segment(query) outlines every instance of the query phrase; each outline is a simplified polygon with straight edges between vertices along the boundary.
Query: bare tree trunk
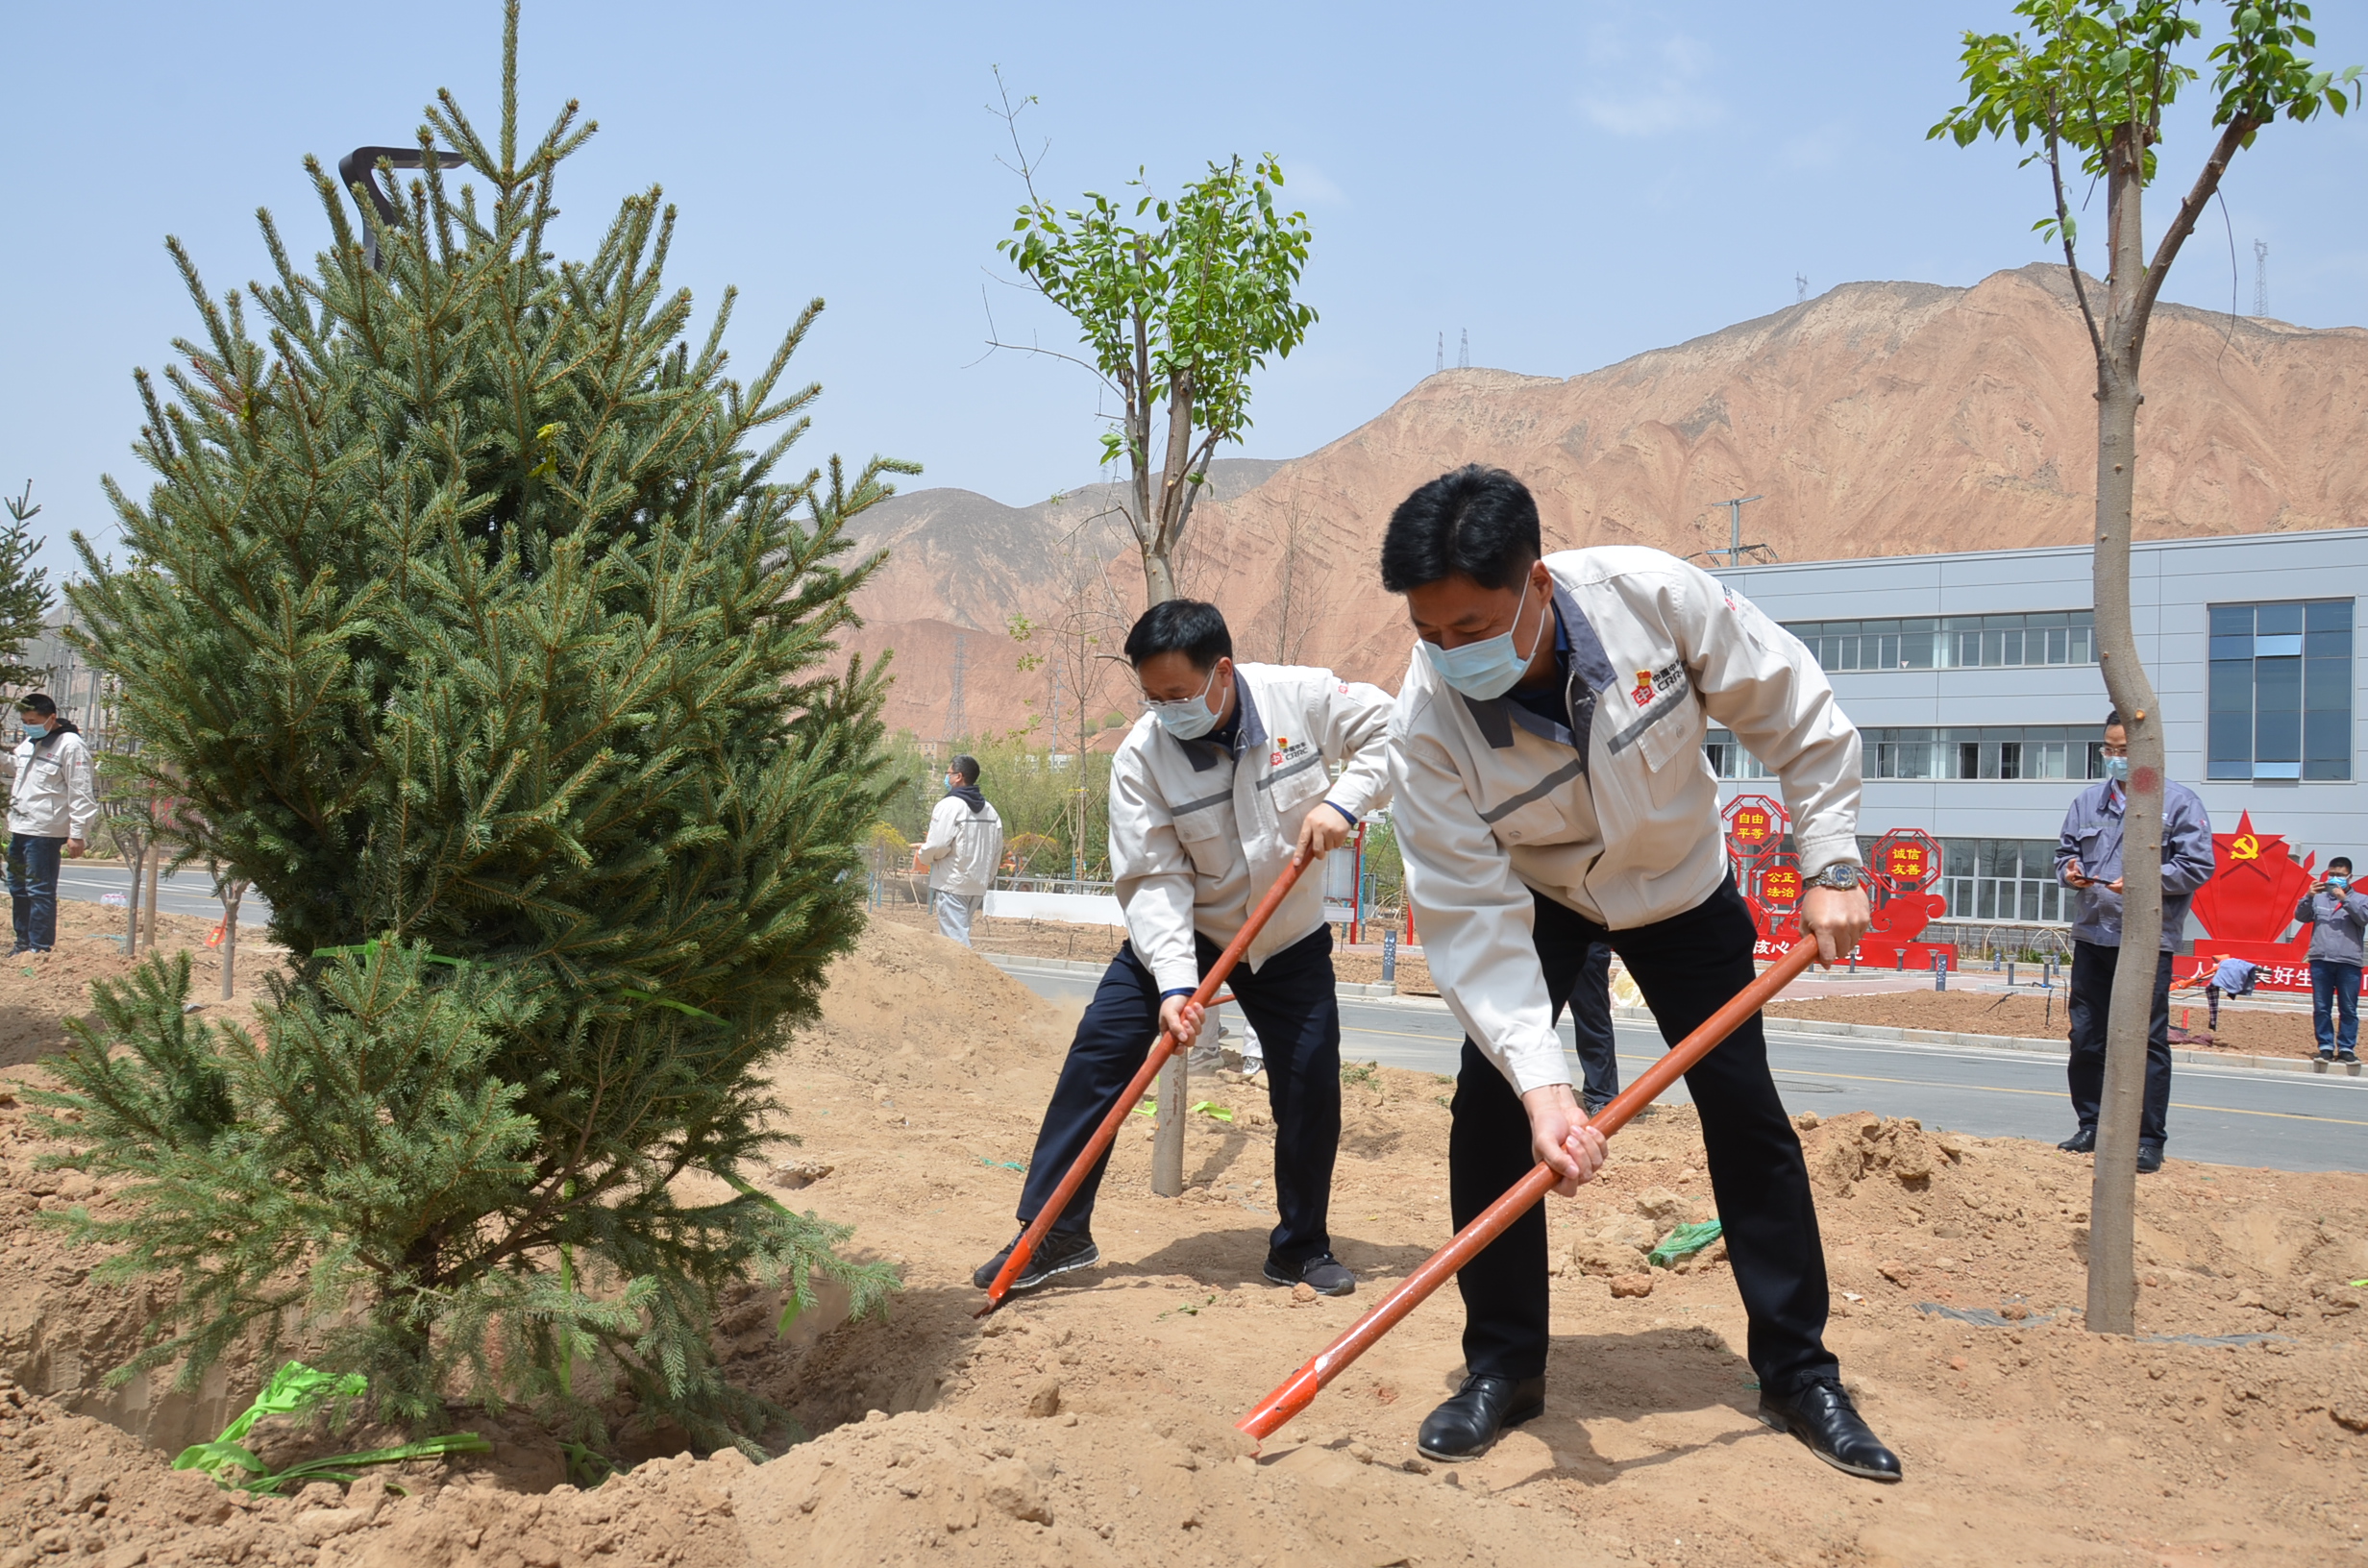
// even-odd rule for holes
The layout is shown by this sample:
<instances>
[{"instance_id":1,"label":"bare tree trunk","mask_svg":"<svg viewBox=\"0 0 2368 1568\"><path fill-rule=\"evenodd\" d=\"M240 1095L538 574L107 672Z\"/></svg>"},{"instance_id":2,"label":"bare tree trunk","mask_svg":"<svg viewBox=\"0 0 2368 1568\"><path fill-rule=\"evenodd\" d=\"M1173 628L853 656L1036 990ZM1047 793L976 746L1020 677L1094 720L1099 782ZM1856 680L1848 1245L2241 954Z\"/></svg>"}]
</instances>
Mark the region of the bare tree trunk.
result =
<instances>
[{"instance_id":1,"label":"bare tree trunk","mask_svg":"<svg viewBox=\"0 0 2368 1568\"><path fill-rule=\"evenodd\" d=\"M237 923L239 908L249 882L242 879L225 884L222 898L224 910L224 923L221 952L221 996L225 1001L234 997Z\"/></svg>"},{"instance_id":2,"label":"bare tree trunk","mask_svg":"<svg viewBox=\"0 0 2368 1568\"><path fill-rule=\"evenodd\" d=\"M162 856L159 835L151 829L145 894L144 950L153 954L157 942L159 890ZM139 896L139 890L135 888L135 896Z\"/></svg>"},{"instance_id":3,"label":"bare tree trunk","mask_svg":"<svg viewBox=\"0 0 2368 1568\"><path fill-rule=\"evenodd\" d=\"M2109 185L2110 272L2101 330L2096 536L2092 565L2095 625L2106 688L2126 727L2130 750L2123 827L2121 946L2111 990L2104 1085L2093 1175L2085 1323L2092 1332L2127 1335L2134 1331L2134 1197L2148 1037L2162 925L2162 858L2165 748L2156 696L2136 651L2131 609L2130 581L2140 357L2150 299L2141 235L2141 143L2134 124L2116 135Z\"/></svg>"}]
</instances>

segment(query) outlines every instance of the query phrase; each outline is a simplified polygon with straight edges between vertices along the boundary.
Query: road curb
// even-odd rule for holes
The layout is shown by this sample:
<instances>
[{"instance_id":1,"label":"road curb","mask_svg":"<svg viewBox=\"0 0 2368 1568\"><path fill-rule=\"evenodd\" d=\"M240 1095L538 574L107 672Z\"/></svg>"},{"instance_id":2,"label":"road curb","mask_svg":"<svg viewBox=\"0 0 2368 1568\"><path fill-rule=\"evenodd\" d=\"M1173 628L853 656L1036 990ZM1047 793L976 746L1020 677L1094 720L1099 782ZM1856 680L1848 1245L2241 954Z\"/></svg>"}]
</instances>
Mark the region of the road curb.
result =
<instances>
[{"instance_id":1,"label":"road curb","mask_svg":"<svg viewBox=\"0 0 2368 1568\"><path fill-rule=\"evenodd\" d=\"M1897 1028L1825 1019L1791 1018L1772 1014L1764 1016L1769 1026L1781 1026L1784 1032L1891 1042L1995 1050L2069 1057L2069 1041ZM2361 1075L2359 1067L2318 1063L2312 1059L2225 1054L2173 1046L2171 1054L2175 1064L2356 1080ZM1650 1023L1654 1016L1644 1007L1616 1007L1613 1010L1617 1020Z\"/></svg>"}]
</instances>

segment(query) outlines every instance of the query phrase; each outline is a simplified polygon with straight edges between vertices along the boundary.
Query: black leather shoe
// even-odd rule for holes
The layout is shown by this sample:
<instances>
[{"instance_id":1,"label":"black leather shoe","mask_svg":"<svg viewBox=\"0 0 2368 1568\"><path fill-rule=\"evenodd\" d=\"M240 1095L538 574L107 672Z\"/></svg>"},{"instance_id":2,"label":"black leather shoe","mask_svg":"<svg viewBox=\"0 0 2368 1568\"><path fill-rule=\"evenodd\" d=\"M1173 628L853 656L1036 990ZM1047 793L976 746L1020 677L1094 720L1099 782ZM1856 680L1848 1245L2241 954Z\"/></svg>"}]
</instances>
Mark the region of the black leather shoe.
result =
<instances>
[{"instance_id":1,"label":"black leather shoe","mask_svg":"<svg viewBox=\"0 0 2368 1568\"><path fill-rule=\"evenodd\" d=\"M1543 1376L1519 1381L1477 1375L1467 1378L1457 1393L1435 1409L1422 1423L1418 1439L1418 1449L1424 1457L1444 1461L1468 1460L1483 1455L1505 1428L1520 1425L1543 1413Z\"/></svg>"},{"instance_id":2,"label":"black leather shoe","mask_svg":"<svg viewBox=\"0 0 2368 1568\"><path fill-rule=\"evenodd\" d=\"M2085 1126L2079 1129L2073 1137L2060 1142L2058 1146L2061 1151L2076 1154L2093 1153L2096 1146L2096 1132L2094 1127Z\"/></svg>"},{"instance_id":3,"label":"black leather shoe","mask_svg":"<svg viewBox=\"0 0 2368 1568\"><path fill-rule=\"evenodd\" d=\"M2143 1174L2158 1172L2161 1167L2164 1158L2164 1149L2162 1143L2147 1140L2141 1140L2135 1165L2137 1172Z\"/></svg>"},{"instance_id":4,"label":"black leather shoe","mask_svg":"<svg viewBox=\"0 0 2368 1568\"><path fill-rule=\"evenodd\" d=\"M1878 1440L1859 1414L1838 1381L1823 1380L1806 1385L1786 1396L1763 1391L1758 1418L1770 1427L1795 1435L1825 1462L1851 1475L1885 1482L1895 1482L1903 1479L1899 1459Z\"/></svg>"},{"instance_id":5,"label":"black leather shoe","mask_svg":"<svg viewBox=\"0 0 2368 1568\"><path fill-rule=\"evenodd\" d=\"M1056 1230L1047 1235L1038 1245L1024 1269L1013 1280L1009 1290L1014 1293L1030 1290L1068 1271L1091 1266L1100 1262L1098 1248L1088 1233L1062 1233ZM990 1288L1018 1240L1014 1240L973 1273L974 1286L981 1289Z\"/></svg>"},{"instance_id":6,"label":"black leather shoe","mask_svg":"<svg viewBox=\"0 0 2368 1568\"><path fill-rule=\"evenodd\" d=\"M1305 1282L1320 1296L1337 1297L1354 1293L1355 1282L1353 1273L1327 1252L1307 1259L1296 1264L1285 1263L1270 1256L1263 1266L1263 1277L1271 1284L1287 1287Z\"/></svg>"}]
</instances>

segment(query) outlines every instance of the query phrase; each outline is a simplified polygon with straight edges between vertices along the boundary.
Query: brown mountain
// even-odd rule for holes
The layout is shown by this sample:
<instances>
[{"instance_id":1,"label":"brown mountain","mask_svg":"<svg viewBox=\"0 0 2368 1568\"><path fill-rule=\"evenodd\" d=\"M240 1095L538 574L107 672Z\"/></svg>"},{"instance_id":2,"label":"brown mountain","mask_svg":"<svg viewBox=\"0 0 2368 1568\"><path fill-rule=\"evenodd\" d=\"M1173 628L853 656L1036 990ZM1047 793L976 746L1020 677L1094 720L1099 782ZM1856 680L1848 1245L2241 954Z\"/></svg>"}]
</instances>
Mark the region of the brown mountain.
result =
<instances>
[{"instance_id":1,"label":"brown mountain","mask_svg":"<svg viewBox=\"0 0 2368 1568\"><path fill-rule=\"evenodd\" d=\"M1379 590L1372 561L1390 507L1422 480L1468 460L1507 466L1537 491L1550 544L1642 543L1683 554L1728 544L1726 497L1765 495L1743 510L1744 536L1794 560L2080 543L2094 514L2093 359L2062 269L2036 264L1962 288L1898 282L1850 283L1804 305L1566 380L1470 369L1429 376L1378 417L1318 452L1285 464L1224 464L1195 523L1185 581L1226 607L1246 657L1295 657L1395 687L1409 649L1397 602ZM2139 536L2169 537L2368 525L2368 330L2313 330L2162 305L2150 331L2137 487ZM945 731L956 633L961 632L967 728L1006 730L1049 708L1051 665L1019 668L1049 646L1042 631L1024 648L1002 633L1011 616L1098 632L1105 652L1142 597L1141 572L1122 524L1088 521L1107 504L1098 487L1030 508L1007 508L962 491L919 491L868 514L864 537L893 553L859 602L870 622L855 646L899 650L892 724L929 737ZM1090 708L1124 706L1075 649ZM1064 734L1073 733L1076 701L1065 694Z\"/></svg>"}]
</instances>

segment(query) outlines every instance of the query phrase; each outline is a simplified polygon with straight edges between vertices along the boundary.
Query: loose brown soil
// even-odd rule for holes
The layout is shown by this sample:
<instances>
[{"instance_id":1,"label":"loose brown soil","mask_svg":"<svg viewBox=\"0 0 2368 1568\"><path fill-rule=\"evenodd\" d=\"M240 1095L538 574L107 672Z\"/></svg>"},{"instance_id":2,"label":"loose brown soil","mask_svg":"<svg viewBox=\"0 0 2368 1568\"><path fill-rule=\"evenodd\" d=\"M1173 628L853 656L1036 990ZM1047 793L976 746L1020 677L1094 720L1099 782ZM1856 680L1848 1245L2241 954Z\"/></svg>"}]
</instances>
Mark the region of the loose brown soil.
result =
<instances>
[{"instance_id":1,"label":"loose brown soil","mask_svg":"<svg viewBox=\"0 0 2368 1568\"><path fill-rule=\"evenodd\" d=\"M1835 1287L1830 1339L1868 1418L1904 1458L1907 1482L1886 1489L1838 1474L1759 1424L1731 1270L1714 1254L1675 1271L1642 1268L1636 1249L1708 1207L1699 1128L1690 1108L1659 1111L1619 1135L1606 1178L1550 1212L1557 1264L1547 1412L1468 1465L1427 1466L1413 1455L1416 1427L1458 1380L1460 1311L1452 1289L1421 1308L1254 1457L1230 1424L1446 1238L1444 1082L1390 1068L1350 1082L1333 1213L1336 1251L1361 1277L1356 1297L1300 1302L1261 1283L1273 1137L1261 1090L1210 1078L1192 1090L1234 1117L1194 1116L1184 1199L1149 1196L1147 1120L1122 1137L1095 1222L1105 1262L978 1322L968 1272L1011 1236L1020 1173L1073 1017L943 940L883 921L834 973L823 1024L797 1040L776 1077L802 1143L794 1202L857 1226L857 1248L900 1262L908 1286L886 1321L838 1323L818 1311L777 1342L771 1295L744 1295L717 1329L735 1376L791 1408L815 1437L760 1466L731 1455L656 1459L588 1492L562 1485L553 1446L519 1421L467 1420L498 1441L492 1460L408 1468L409 1498L362 1487L258 1502L225 1498L123 1433L81 1414L136 1304L91 1288L28 1212L63 1194L37 1194L21 1107L0 1107L0 1190L14 1195L0 1283L37 1320L7 1338L0 1401L0 1565L79 1556L106 1564L589 1565L1329 1563L2361 1563L2368 1384L2356 1280L2368 1275L2368 1176L2294 1176L2173 1162L2139 1186L2143 1335L2267 1336L2237 1344L2090 1335L2078 1327L2090 1164L2032 1142L1938 1135L1864 1113L1802 1122Z\"/></svg>"},{"instance_id":2,"label":"loose brown soil","mask_svg":"<svg viewBox=\"0 0 2368 1568\"><path fill-rule=\"evenodd\" d=\"M1783 999L1771 1007L1769 1017L1834 1020L1895 1028L1957 1032L2062 1041L2067 1039L2066 1001L2060 992L2051 1000L2020 992L1920 990L1823 997L1812 1000ZM2175 1044L2244 1055L2308 1057L2317 1049L2308 1014L2222 1005L2218 1029L2208 1030L2208 1008L2205 1001L2173 994L2171 1012Z\"/></svg>"}]
</instances>

